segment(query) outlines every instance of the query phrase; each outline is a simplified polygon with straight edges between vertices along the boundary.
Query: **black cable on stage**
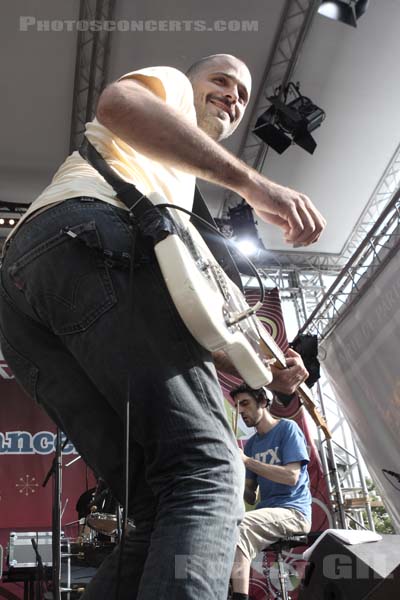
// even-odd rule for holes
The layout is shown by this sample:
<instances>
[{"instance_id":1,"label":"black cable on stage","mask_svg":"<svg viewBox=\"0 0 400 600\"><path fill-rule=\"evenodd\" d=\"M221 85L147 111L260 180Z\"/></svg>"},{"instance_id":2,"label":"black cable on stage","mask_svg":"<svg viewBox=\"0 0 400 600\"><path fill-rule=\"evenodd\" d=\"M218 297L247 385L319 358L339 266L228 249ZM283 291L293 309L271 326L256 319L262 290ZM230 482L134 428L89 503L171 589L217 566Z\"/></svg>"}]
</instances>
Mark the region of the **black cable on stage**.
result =
<instances>
[{"instance_id":1,"label":"black cable on stage","mask_svg":"<svg viewBox=\"0 0 400 600\"><path fill-rule=\"evenodd\" d=\"M125 411L124 436L124 448L125 452L124 461L124 486L123 493L124 497L123 512L121 535L119 542L119 552L117 573L116 600L120 600L121 588L121 580L122 566L128 520L129 494L130 445L130 407L131 403L132 379L129 363L130 357L133 356L132 342L133 338L134 315L133 311L134 301L134 270L136 242L138 227L132 212L130 211L131 224L129 227L132 233L130 266L128 292L128 306L133 307L129 313L127 354L126 358L127 364L126 398Z\"/></svg>"}]
</instances>

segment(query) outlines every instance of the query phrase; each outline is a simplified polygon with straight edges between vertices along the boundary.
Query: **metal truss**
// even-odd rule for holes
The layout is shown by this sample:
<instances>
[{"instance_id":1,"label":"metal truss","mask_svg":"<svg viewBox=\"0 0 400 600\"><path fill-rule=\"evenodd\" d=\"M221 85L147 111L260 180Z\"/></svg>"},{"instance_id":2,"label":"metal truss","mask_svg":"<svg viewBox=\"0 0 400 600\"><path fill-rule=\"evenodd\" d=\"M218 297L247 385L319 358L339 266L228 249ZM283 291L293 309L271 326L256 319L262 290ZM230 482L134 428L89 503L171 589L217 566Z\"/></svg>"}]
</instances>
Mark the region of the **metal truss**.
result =
<instances>
[{"instance_id":1,"label":"metal truss","mask_svg":"<svg viewBox=\"0 0 400 600\"><path fill-rule=\"evenodd\" d=\"M269 288L276 287L279 289L282 302L289 302L293 303L298 326L300 328L318 305L332 282L336 279L337 273L333 272L322 273L318 271L301 269L295 266L290 266L287 268L279 267L273 268L268 266L257 270L262 279L265 286ZM256 285L255 278L249 278L243 282L245 287Z\"/></svg>"},{"instance_id":2,"label":"metal truss","mask_svg":"<svg viewBox=\"0 0 400 600\"><path fill-rule=\"evenodd\" d=\"M350 528L375 530L371 505L382 506L382 501L371 501L367 487L366 476L361 464L361 457L350 428L338 404L332 389L328 381L322 372L321 380L317 384L317 395L321 411L325 418L329 420L330 429L333 434L333 439L323 439L319 432L319 441L318 446L326 481L332 504L335 526L339 528Z\"/></svg>"},{"instance_id":3,"label":"metal truss","mask_svg":"<svg viewBox=\"0 0 400 600\"><path fill-rule=\"evenodd\" d=\"M110 48L110 33L105 27L97 26L85 31L79 31L78 35L72 112L70 138L70 153L80 147L85 127L85 123L93 119L97 101L106 81ZM113 19L115 6L115 0L81 0L79 16L80 21L101 23Z\"/></svg>"},{"instance_id":4,"label":"metal truss","mask_svg":"<svg viewBox=\"0 0 400 600\"><path fill-rule=\"evenodd\" d=\"M400 248L400 187L394 195L392 199L356 251L352 256L302 327L300 332L314 333L321 339L326 338L343 318L354 304L365 292L392 257Z\"/></svg>"}]
</instances>

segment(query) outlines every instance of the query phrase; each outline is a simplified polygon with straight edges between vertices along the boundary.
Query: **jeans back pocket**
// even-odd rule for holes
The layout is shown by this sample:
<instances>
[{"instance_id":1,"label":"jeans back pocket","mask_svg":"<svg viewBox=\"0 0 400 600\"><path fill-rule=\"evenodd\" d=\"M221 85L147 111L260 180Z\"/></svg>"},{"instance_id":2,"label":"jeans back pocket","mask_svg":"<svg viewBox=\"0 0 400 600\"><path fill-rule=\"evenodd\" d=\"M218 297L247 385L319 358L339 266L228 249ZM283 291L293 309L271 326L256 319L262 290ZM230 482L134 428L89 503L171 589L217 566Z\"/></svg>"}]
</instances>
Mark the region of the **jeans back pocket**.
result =
<instances>
[{"instance_id":1,"label":"jeans back pocket","mask_svg":"<svg viewBox=\"0 0 400 600\"><path fill-rule=\"evenodd\" d=\"M24 297L39 320L58 335L75 333L86 330L103 314L113 306L117 300L108 267L102 255L102 244L94 220L71 227L59 230L56 234L40 242L8 267L8 274L15 287L23 293Z\"/></svg>"}]
</instances>

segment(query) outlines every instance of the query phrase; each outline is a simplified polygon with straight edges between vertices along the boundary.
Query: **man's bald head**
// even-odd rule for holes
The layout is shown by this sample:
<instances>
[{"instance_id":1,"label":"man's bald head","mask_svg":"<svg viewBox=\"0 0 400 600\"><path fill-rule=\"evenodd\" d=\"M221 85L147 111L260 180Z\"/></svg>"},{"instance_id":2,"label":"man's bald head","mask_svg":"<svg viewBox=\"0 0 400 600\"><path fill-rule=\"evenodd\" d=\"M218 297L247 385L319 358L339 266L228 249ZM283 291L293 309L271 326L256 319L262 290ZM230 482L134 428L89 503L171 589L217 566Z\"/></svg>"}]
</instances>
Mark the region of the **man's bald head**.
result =
<instances>
[{"instance_id":1,"label":"man's bald head","mask_svg":"<svg viewBox=\"0 0 400 600\"><path fill-rule=\"evenodd\" d=\"M186 72L186 76L192 81L199 72L204 68L215 62L219 59L225 59L237 61L241 63L246 69L248 69L246 64L240 59L232 55L228 54L213 54L202 58L198 60L191 65Z\"/></svg>"}]
</instances>

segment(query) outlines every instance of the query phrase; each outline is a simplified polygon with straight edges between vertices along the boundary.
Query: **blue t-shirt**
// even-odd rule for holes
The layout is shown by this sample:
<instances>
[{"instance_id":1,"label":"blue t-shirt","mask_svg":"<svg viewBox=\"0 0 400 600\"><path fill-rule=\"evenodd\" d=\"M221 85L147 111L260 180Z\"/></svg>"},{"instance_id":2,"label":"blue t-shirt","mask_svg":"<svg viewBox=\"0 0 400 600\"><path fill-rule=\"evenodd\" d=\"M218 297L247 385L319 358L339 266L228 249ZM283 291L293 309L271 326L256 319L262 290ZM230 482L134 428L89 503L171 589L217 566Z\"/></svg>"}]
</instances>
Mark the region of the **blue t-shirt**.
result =
<instances>
[{"instance_id":1,"label":"blue t-shirt","mask_svg":"<svg viewBox=\"0 0 400 600\"><path fill-rule=\"evenodd\" d=\"M246 478L257 481L260 489L260 501L256 508L279 507L296 509L305 515L311 523L311 496L309 486L309 479L307 467L309 460L304 434L295 422L287 419L281 419L270 431L263 435L255 434L247 442L243 452L248 456L266 464L275 465L283 465L294 462L301 462L301 468L297 484L293 486L274 482L258 475L246 468Z\"/></svg>"}]
</instances>

